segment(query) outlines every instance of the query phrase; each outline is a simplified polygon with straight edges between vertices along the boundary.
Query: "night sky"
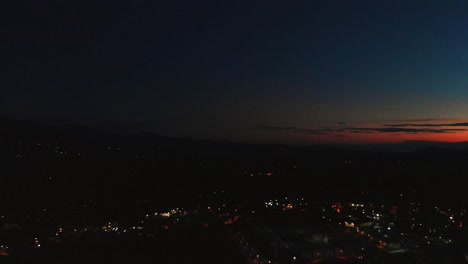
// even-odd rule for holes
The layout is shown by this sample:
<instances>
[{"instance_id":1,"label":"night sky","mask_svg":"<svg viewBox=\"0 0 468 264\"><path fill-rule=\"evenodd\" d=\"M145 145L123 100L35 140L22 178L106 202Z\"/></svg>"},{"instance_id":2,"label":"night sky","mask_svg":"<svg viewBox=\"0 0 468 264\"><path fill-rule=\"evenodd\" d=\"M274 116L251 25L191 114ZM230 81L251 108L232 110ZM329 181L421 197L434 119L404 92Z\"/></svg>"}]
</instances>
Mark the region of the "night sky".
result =
<instances>
[{"instance_id":1,"label":"night sky","mask_svg":"<svg viewBox=\"0 0 468 264\"><path fill-rule=\"evenodd\" d=\"M332 0L186 1L70 1L15 0L0 7L1 58L0 99L0 115L11 118L42 121L57 124L78 124L121 132L151 131L163 135L234 141L304 144L350 142L394 142L408 140L468 141L468 0L404 0L336 1Z\"/></svg>"}]
</instances>

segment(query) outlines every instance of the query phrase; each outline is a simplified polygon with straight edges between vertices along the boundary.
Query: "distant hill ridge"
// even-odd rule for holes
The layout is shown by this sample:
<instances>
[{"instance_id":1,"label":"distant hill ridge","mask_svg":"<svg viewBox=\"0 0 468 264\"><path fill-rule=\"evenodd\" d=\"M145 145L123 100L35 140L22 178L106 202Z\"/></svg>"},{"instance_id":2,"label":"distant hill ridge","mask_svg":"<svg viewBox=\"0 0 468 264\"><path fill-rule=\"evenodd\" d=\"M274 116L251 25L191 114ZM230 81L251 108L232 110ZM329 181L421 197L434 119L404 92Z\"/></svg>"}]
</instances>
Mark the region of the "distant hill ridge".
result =
<instances>
[{"instance_id":1,"label":"distant hill ridge","mask_svg":"<svg viewBox=\"0 0 468 264\"><path fill-rule=\"evenodd\" d=\"M42 138L62 140L94 141L99 140L113 140L117 141L122 140L128 143L143 144L143 143L156 144L163 142L170 142L180 144L195 144L200 147L204 145L217 148L222 147L234 148L244 147L284 148L286 149L295 148L304 150L309 149L333 151L354 151L387 152L432 152L433 154L451 151L460 151L464 150L468 151L468 141L460 142L449 142L427 141L412 140L393 143L353 144L322 144L300 145L270 144L260 144L200 139L194 139L187 137L174 137L166 136L155 133L143 132L139 134L127 134L114 132L82 125L68 124L48 124L44 122L28 120L11 119L0 115L0 137L9 138L23 138L38 139Z\"/></svg>"}]
</instances>

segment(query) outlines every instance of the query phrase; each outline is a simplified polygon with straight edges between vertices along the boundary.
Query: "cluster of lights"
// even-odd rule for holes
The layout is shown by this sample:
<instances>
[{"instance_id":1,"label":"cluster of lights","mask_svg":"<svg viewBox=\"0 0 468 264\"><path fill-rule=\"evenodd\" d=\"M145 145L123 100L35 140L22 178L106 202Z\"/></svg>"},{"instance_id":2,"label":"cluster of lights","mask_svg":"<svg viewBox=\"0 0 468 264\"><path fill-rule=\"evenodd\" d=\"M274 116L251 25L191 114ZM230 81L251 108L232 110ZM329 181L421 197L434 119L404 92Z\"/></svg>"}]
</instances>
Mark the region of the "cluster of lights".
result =
<instances>
[{"instance_id":1,"label":"cluster of lights","mask_svg":"<svg viewBox=\"0 0 468 264\"><path fill-rule=\"evenodd\" d=\"M290 198L288 202L288 197L284 197L284 199L282 200L275 199L271 199L264 203L266 208L272 207L270 208L281 208L284 210L288 209L292 209L296 206L294 204L298 205L299 206L308 206L308 204L307 202L303 202L304 200L304 198L297 198L295 204Z\"/></svg>"},{"instance_id":2,"label":"cluster of lights","mask_svg":"<svg viewBox=\"0 0 468 264\"><path fill-rule=\"evenodd\" d=\"M182 209L184 208L175 208L177 209L173 209L166 212L156 212L152 215L155 217L159 216L165 218L172 217L170 216L185 214L186 212ZM145 217L147 219L149 218L149 214L146 214ZM211 208L209 207L206 209L210 210Z\"/></svg>"},{"instance_id":3,"label":"cluster of lights","mask_svg":"<svg viewBox=\"0 0 468 264\"><path fill-rule=\"evenodd\" d=\"M37 237L35 238L34 239L34 248L41 248L41 245Z\"/></svg>"}]
</instances>

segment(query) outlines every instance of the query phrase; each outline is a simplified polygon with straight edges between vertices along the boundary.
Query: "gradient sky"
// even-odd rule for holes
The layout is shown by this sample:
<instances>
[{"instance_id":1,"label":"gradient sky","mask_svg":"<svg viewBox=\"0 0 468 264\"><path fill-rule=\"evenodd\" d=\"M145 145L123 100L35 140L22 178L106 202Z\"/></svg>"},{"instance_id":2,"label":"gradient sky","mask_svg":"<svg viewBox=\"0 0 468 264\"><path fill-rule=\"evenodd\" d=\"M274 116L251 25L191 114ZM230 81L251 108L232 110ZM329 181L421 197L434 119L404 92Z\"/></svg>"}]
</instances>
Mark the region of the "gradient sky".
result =
<instances>
[{"instance_id":1,"label":"gradient sky","mask_svg":"<svg viewBox=\"0 0 468 264\"><path fill-rule=\"evenodd\" d=\"M3 5L0 11L1 48L0 113L6 117L37 120L56 123L74 123L126 132L153 131L164 135L251 142L267 142L300 144L346 142L394 142L408 140L468 141L468 0L402 0L336 1L332 0L198 1L193 0L181 1L24 1L16 0Z\"/></svg>"}]
</instances>

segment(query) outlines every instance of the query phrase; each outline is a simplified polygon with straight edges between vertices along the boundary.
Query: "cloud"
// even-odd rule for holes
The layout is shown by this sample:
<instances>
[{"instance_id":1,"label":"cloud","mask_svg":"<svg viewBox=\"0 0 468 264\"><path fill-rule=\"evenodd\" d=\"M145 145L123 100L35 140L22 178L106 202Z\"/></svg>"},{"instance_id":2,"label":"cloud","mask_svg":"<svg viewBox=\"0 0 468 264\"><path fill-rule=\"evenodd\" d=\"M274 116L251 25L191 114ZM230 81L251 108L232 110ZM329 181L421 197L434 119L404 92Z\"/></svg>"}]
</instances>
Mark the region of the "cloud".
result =
<instances>
[{"instance_id":1,"label":"cloud","mask_svg":"<svg viewBox=\"0 0 468 264\"><path fill-rule=\"evenodd\" d=\"M466 122L462 123L456 123L448 124L445 126L468 126L468 123Z\"/></svg>"},{"instance_id":2,"label":"cloud","mask_svg":"<svg viewBox=\"0 0 468 264\"><path fill-rule=\"evenodd\" d=\"M427 118L425 119L402 119L388 120L385 122L425 122L442 121L446 121L453 120L455 119L447 119L431 118Z\"/></svg>"},{"instance_id":3,"label":"cloud","mask_svg":"<svg viewBox=\"0 0 468 264\"><path fill-rule=\"evenodd\" d=\"M332 128L311 129L300 128L298 128L293 131L295 132L301 133L318 134L328 134L336 132L345 132L345 130L341 128L336 129Z\"/></svg>"},{"instance_id":4,"label":"cloud","mask_svg":"<svg viewBox=\"0 0 468 264\"><path fill-rule=\"evenodd\" d=\"M433 124L415 124L411 123L403 124L386 124L379 127L375 126L363 127L345 126L343 122L339 122L340 125L335 128L325 127L313 129L304 128L292 126L260 126L254 127L255 129L275 131L284 131L296 133L302 133L316 135L333 135L339 137L347 136L343 133L356 133L354 134L362 133L366 134L381 133L402 133L407 134L430 133L438 134L445 133L454 133L468 130L468 123ZM460 127L467 127L466 129Z\"/></svg>"},{"instance_id":5,"label":"cloud","mask_svg":"<svg viewBox=\"0 0 468 264\"><path fill-rule=\"evenodd\" d=\"M367 127L347 127L346 130L350 132L356 133L363 132L369 132L390 133L452 133L457 132L466 131L466 129L447 129L439 128L433 129L435 128L418 128L396 127L383 127L379 128Z\"/></svg>"},{"instance_id":6,"label":"cloud","mask_svg":"<svg viewBox=\"0 0 468 264\"><path fill-rule=\"evenodd\" d=\"M348 132L357 133L365 133L369 134L374 133L373 131L369 131L355 130L348 130Z\"/></svg>"},{"instance_id":7,"label":"cloud","mask_svg":"<svg viewBox=\"0 0 468 264\"><path fill-rule=\"evenodd\" d=\"M299 129L295 129L294 132L300 133L317 134L327 134L327 131L326 131L319 129L311 129L297 128Z\"/></svg>"},{"instance_id":8,"label":"cloud","mask_svg":"<svg viewBox=\"0 0 468 264\"><path fill-rule=\"evenodd\" d=\"M348 125L344 122L336 122L335 126L325 126L314 128L307 128L292 126L256 126L255 129L267 130L272 131L294 133L300 133L314 135L323 135L339 137L345 137L350 135L348 134L388 134L392 135L399 134L399 135L406 134L444 134L468 131L468 122L457 122L451 123L447 122L443 123L417 123L417 121L423 121L436 120L440 122L442 119L422 119L416 120L413 122L394 124L380 124L361 126L356 126Z\"/></svg>"},{"instance_id":9,"label":"cloud","mask_svg":"<svg viewBox=\"0 0 468 264\"><path fill-rule=\"evenodd\" d=\"M417 123L413 123L393 124L386 124L383 126L392 127L468 127L468 122L464 122L460 123L444 123L440 124L428 123L423 123L421 124Z\"/></svg>"}]
</instances>

